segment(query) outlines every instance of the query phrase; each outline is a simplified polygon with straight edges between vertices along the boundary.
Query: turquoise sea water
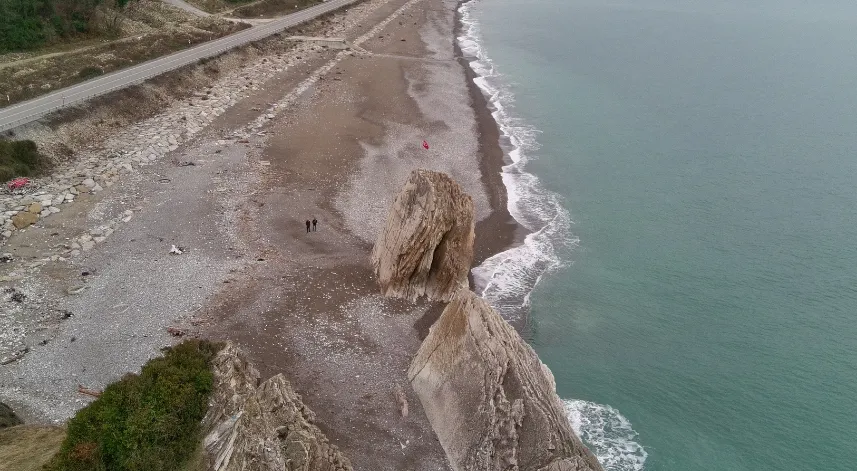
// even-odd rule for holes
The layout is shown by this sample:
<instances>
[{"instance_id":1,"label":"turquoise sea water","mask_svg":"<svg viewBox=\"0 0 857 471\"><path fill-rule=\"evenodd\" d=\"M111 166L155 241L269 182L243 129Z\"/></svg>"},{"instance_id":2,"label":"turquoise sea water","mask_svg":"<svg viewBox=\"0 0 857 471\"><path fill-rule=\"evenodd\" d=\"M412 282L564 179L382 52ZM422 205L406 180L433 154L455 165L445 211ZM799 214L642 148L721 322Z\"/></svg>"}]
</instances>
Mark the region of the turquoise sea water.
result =
<instances>
[{"instance_id":1,"label":"turquoise sea water","mask_svg":"<svg viewBox=\"0 0 857 471\"><path fill-rule=\"evenodd\" d=\"M857 470L857 3L841 1L633 0L478 0L463 7L466 30L460 41L484 77L480 84L493 98L515 165L506 170L514 215L536 232L521 248L490 260L477 274L488 297L514 317L516 303L529 303L533 345L554 373L575 425L610 470ZM541 275L533 293L524 296Z\"/></svg>"}]
</instances>

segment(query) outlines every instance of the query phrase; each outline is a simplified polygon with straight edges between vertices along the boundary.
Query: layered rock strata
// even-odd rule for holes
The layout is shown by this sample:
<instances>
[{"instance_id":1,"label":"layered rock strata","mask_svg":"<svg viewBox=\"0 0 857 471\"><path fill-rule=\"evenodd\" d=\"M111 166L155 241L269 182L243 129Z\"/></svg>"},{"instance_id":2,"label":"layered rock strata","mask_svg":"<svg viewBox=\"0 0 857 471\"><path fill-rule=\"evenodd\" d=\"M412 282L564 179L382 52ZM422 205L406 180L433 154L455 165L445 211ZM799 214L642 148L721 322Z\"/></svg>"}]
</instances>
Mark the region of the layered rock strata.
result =
<instances>
[{"instance_id":1,"label":"layered rock strata","mask_svg":"<svg viewBox=\"0 0 857 471\"><path fill-rule=\"evenodd\" d=\"M471 197L454 181L445 174L421 169L413 171L392 206L385 226L375 244L371 258L382 293L386 296L414 300L424 296L430 300L450 301L460 289L467 286L467 277L473 258L474 224L474 209Z\"/></svg>"},{"instance_id":2,"label":"layered rock strata","mask_svg":"<svg viewBox=\"0 0 857 471\"><path fill-rule=\"evenodd\" d=\"M336 471L352 471L351 464L314 424L314 413L306 407L283 375L279 374L261 383L259 373L247 360L244 354L229 342L213 361L215 389L212 395L212 404L203 422L207 434L204 441L209 471L260 471L265 470Z\"/></svg>"},{"instance_id":3,"label":"layered rock strata","mask_svg":"<svg viewBox=\"0 0 857 471\"><path fill-rule=\"evenodd\" d=\"M557 395L553 375L515 330L483 300L470 291L461 291L447 307L421 346L408 372L409 379L454 470L459 471L517 470L524 471L602 471L595 457L572 431L561 401Z\"/></svg>"}]
</instances>

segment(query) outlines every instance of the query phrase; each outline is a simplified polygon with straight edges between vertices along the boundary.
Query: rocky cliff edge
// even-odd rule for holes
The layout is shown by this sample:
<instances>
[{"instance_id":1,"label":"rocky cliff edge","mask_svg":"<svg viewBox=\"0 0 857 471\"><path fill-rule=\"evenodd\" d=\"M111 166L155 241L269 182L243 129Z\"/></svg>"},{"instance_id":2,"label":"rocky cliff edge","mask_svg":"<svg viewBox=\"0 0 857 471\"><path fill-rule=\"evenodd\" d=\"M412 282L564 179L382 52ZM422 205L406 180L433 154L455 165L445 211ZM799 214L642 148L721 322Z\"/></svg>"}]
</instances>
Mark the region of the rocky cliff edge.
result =
<instances>
[{"instance_id":1,"label":"rocky cliff edge","mask_svg":"<svg viewBox=\"0 0 857 471\"><path fill-rule=\"evenodd\" d=\"M470 291L461 291L446 308L419 349L408 372L409 379L454 470L463 471L513 470L520 471L603 471L596 458L572 431L561 401L557 395L553 375L513 328L483 300Z\"/></svg>"},{"instance_id":2,"label":"rocky cliff edge","mask_svg":"<svg viewBox=\"0 0 857 471\"><path fill-rule=\"evenodd\" d=\"M204 443L208 464L207 469L211 471L246 471L279 470L322 471L352 471L351 464L314 424L314 414L303 403L284 376L280 374L260 383L259 373L247 360L243 352L231 343L227 343L212 362L215 386L209 410L203 422L205 433Z\"/></svg>"}]
</instances>

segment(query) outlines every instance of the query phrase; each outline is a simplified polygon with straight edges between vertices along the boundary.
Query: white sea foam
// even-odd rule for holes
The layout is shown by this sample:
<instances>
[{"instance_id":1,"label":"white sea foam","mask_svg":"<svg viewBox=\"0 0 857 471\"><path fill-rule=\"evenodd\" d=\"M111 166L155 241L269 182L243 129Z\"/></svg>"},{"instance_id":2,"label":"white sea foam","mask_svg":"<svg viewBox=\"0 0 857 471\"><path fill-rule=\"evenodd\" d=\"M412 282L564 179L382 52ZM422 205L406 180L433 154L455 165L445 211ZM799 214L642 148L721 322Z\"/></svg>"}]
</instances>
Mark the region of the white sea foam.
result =
<instances>
[{"instance_id":1,"label":"white sea foam","mask_svg":"<svg viewBox=\"0 0 857 471\"><path fill-rule=\"evenodd\" d=\"M527 163L534 158L539 147L537 140L538 130L513 115L514 97L498 71L481 46L479 25L472 12L478 0L462 4L459 11L463 29L462 34L457 40L462 52L470 61L470 66L478 76L474 80L488 99L512 163L503 167L502 179L508 194L508 209L513 217L530 232L521 245L491 257L472 271L478 288L485 299L507 319L516 320L527 314L529 306L529 295L544 274L561 266L564 262L561 255L577 245L578 240L571 232L572 221L559 196L544 188L536 176L526 171ZM568 417L575 431L586 443L607 471L642 471L648 454L637 441L637 434L628 420L612 407L580 400L565 401Z\"/></svg>"},{"instance_id":2,"label":"white sea foam","mask_svg":"<svg viewBox=\"0 0 857 471\"><path fill-rule=\"evenodd\" d=\"M637 432L633 430L631 423L615 409L608 405L602 405L581 400L566 400L565 405L569 420L574 430L588 446L591 451L595 454L605 470L610 471L642 471L648 454L636 440L638 436Z\"/></svg>"},{"instance_id":3,"label":"white sea foam","mask_svg":"<svg viewBox=\"0 0 857 471\"><path fill-rule=\"evenodd\" d=\"M508 194L508 210L517 221L530 232L521 245L493 256L472 270L477 289L483 297L508 320L519 320L527 314L530 293L545 273L562 265L560 254L577 244L577 239L570 232L571 221L568 213L562 205L559 196L545 189L536 176L526 171L527 164L535 155L539 147L537 140L538 130L513 116L514 97L493 63L484 52L480 40L479 25L472 13L475 1L461 5L462 34L457 39L464 56L470 59L470 66L478 76L474 80L488 100L501 133L503 142L512 163L503 167L502 178Z\"/></svg>"}]
</instances>

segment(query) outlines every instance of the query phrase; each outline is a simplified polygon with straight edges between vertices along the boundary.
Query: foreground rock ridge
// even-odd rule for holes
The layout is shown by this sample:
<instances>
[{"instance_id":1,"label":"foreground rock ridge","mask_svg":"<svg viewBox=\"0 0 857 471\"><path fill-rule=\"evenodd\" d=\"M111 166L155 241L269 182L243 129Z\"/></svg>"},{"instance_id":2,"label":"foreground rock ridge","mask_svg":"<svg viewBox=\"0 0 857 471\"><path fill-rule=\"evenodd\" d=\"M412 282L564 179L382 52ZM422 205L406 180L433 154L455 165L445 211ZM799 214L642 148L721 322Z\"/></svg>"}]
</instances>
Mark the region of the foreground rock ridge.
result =
<instances>
[{"instance_id":1,"label":"foreground rock ridge","mask_svg":"<svg viewBox=\"0 0 857 471\"><path fill-rule=\"evenodd\" d=\"M352 465L313 423L315 418L313 412L305 406L281 373L261 383L258 371L248 362L244 353L233 344L227 343L212 362L215 386L210 408L203 422L206 435L204 441L208 471L300 470L305 471L352 471Z\"/></svg>"},{"instance_id":2,"label":"foreground rock ridge","mask_svg":"<svg viewBox=\"0 0 857 471\"><path fill-rule=\"evenodd\" d=\"M379 236L373 249L371 259L382 293L386 296L415 300L423 296L431 300L448 301L454 297L456 292L467 285L467 277L473 258L474 226L474 207L471 197L446 174L421 169L413 171L391 207L386 224Z\"/></svg>"},{"instance_id":3,"label":"foreground rock ridge","mask_svg":"<svg viewBox=\"0 0 857 471\"><path fill-rule=\"evenodd\" d=\"M461 471L515 470L528 471L602 471L595 457L572 431L561 401L557 395L553 375L513 328L482 299L470 291L461 291L446 308L419 349L408 372L408 377L454 470Z\"/></svg>"}]
</instances>

